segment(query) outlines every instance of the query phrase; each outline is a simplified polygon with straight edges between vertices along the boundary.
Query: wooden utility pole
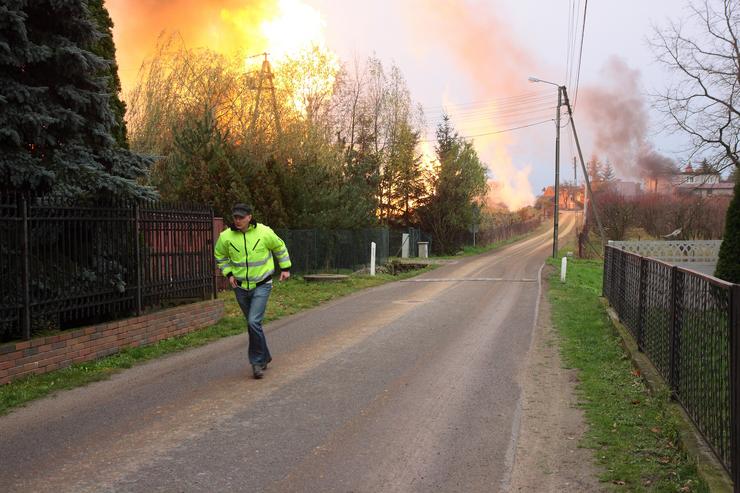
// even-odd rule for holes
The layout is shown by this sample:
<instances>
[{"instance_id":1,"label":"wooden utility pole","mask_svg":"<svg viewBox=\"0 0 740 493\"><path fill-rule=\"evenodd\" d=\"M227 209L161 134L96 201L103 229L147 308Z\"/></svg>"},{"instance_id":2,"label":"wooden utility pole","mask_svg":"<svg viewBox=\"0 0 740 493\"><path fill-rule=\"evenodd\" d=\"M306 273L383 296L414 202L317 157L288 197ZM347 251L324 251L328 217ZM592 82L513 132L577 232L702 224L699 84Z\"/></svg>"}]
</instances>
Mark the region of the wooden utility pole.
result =
<instances>
[{"instance_id":1,"label":"wooden utility pole","mask_svg":"<svg viewBox=\"0 0 740 493\"><path fill-rule=\"evenodd\" d=\"M588 193L588 197L591 201L591 205L599 230L604 248L607 245L605 233L602 226L594 198L592 192L590 182L583 157L578 137L569 100L565 86L562 86L562 90L564 97L565 104L568 110L568 113L579 157L581 164L585 182Z\"/></svg>"},{"instance_id":2,"label":"wooden utility pole","mask_svg":"<svg viewBox=\"0 0 740 493\"><path fill-rule=\"evenodd\" d=\"M553 244L552 257L556 259L558 252L558 240L559 218L559 200L560 196L559 183L559 178L560 142L560 120L562 101L562 95L564 90L564 86L558 86L558 101L556 111L556 135L555 158L555 192L554 211Z\"/></svg>"}]
</instances>

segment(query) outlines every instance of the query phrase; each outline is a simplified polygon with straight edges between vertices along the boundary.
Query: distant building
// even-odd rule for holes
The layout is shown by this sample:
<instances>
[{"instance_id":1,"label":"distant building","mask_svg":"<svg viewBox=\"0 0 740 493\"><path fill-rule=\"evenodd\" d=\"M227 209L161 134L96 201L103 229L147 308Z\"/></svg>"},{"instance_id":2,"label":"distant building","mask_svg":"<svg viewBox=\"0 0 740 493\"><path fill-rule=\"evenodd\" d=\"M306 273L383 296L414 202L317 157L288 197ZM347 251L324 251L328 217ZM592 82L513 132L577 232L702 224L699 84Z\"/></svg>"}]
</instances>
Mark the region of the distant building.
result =
<instances>
[{"instance_id":1,"label":"distant building","mask_svg":"<svg viewBox=\"0 0 740 493\"><path fill-rule=\"evenodd\" d=\"M702 196L729 195L733 194L734 183L725 181L722 181L720 173L704 167L694 169L690 164L688 164L677 173L670 175L665 175L646 178L644 182L644 188L647 193L670 194L694 194Z\"/></svg>"},{"instance_id":2,"label":"distant building","mask_svg":"<svg viewBox=\"0 0 740 493\"><path fill-rule=\"evenodd\" d=\"M625 197L633 197L638 195L642 192L641 184L636 182L624 181L617 179L609 184L613 191Z\"/></svg>"},{"instance_id":3,"label":"distant building","mask_svg":"<svg viewBox=\"0 0 740 493\"><path fill-rule=\"evenodd\" d=\"M584 191L582 186L569 186L561 185L559 191L560 199L558 205L559 209L564 210L579 210L583 207ZM552 202L555 194L554 186L549 186L543 189L542 197Z\"/></svg>"},{"instance_id":4,"label":"distant building","mask_svg":"<svg viewBox=\"0 0 740 493\"><path fill-rule=\"evenodd\" d=\"M679 193L694 194L702 196L723 195L733 195L734 183L722 181L720 173L716 171L702 167L695 170L689 163L680 173L675 176L673 181L674 193Z\"/></svg>"},{"instance_id":5,"label":"distant building","mask_svg":"<svg viewBox=\"0 0 740 493\"><path fill-rule=\"evenodd\" d=\"M643 180L643 189L645 193L668 194L672 194L674 190L673 175L662 175L658 176L648 177Z\"/></svg>"},{"instance_id":6,"label":"distant building","mask_svg":"<svg viewBox=\"0 0 740 493\"><path fill-rule=\"evenodd\" d=\"M698 194L704 197L711 196L732 196L734 192L734 183L723 181L723 182L707 184L702 184L696 187L692 191L693 193Z\"/></svg>"}]
</instances>

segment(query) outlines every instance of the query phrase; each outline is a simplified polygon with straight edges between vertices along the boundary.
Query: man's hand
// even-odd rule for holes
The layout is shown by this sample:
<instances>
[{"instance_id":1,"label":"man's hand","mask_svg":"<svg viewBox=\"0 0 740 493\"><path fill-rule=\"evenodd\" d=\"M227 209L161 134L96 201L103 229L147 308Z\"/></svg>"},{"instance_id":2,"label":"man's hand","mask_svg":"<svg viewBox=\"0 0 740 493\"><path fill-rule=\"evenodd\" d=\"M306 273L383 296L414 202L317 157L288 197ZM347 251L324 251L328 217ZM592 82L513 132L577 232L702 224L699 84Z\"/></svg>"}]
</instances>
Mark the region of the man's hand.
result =
<instances>
[{"instance_id":1,"label":"man's hand","mask_svg":"<svg viewBox=\"0 0 740 493\"><path fill-rule=\"evenodd\" d=\"M232 288L235 289L238 287L237 280L234 276L230 276L228 279Z\"/></svg>"},{"instance_id":2,"label":"man's hand","mask_svg":"<svg viewBox=\"0 0 740 493\"><path fill-rule=\"evenodd\" d=\"M280 273L280 277L279 279L280 281L284 281L288 279L290 276L290 272L288 271L283 271Z\"/></svg>"}]
</instances>

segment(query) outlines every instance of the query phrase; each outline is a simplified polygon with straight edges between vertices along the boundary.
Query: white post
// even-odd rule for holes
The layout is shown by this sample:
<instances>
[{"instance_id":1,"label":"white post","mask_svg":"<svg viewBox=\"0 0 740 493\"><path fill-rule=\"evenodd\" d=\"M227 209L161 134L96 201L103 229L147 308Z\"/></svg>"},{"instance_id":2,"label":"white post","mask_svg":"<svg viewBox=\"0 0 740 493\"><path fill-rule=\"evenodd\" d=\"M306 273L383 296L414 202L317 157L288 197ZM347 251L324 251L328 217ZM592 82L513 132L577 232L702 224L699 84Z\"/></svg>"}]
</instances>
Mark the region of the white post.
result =
<instances>
[{"instance_id":1,"label":"white post","mask_svg":"<svg viewBox=\"0 0 740 493\"><path fill-rule=\"evenodd\" d=\"M407 233L403 233L402 236L402 258L409 258L409 234Z\"/></svg>"},{"instance_id":2,"label":"white post","mask_svg":"<svg viewBox=\"0 0 740 493\"><path fill-rule=\"evenodd\" d=\"M370 270L370 275L375 277L376 250L376 244L375 242L371 242L371 249Z\"/></svg>"},{"instance_id":3,"label":"white post","mask_svg":"<svg viewBox=\"0 0 740 493\"><path fill-rule=\"evenodd\" d=\"M567 257L562 257L561 263L561 267L560 280L564 283L566 279L567 263Z\"/></svg>"}]
</instances>

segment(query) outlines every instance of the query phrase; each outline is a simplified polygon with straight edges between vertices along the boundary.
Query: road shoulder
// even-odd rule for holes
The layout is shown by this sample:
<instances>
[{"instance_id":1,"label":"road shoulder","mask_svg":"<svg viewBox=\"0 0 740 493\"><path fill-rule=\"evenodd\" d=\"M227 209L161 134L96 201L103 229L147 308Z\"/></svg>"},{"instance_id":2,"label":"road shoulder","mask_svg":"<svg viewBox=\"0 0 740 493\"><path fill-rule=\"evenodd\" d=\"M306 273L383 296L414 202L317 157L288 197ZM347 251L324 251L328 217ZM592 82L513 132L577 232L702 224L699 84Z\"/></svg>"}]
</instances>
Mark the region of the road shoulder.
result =
<instances>
[{"instance_id":1,"label":"road shoulder","mask_svg":"<svg viewBox=\"0 0 740 493\"><path fill-rule=\"evenodd\" d=\"M598 479L598 470L593 460L592 451L578 447L586 428L583 412L579 407L575 387L578 381L577 371L563 368L560 356L558 335L552 325L550 315L551 308L547 296L546 285L543 285L539 306L539 312L531 346L520 377L522 389L521 416L510 486L511 492L601 491L605 489ZM542 273L544 284L548 281L548 267Z\"/></svg>"}]
</instances>

